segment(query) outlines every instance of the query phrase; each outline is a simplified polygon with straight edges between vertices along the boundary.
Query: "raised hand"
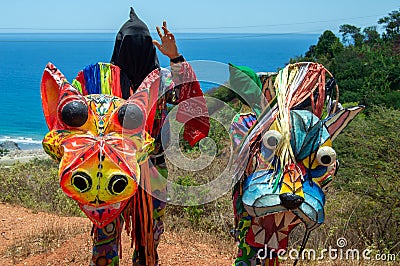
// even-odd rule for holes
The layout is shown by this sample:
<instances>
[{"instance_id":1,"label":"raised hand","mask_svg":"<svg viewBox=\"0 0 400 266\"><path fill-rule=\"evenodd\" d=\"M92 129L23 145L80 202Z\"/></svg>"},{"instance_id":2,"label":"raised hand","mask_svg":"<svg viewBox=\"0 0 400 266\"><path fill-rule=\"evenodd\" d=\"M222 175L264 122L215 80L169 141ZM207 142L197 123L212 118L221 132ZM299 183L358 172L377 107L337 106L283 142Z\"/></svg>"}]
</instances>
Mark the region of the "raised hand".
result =
<instances>
[{"instance_id":1,"label":"raised hand","mask_svg":"<svg viewBox=\"0 0 400 266\"><path fill-rule=\"evenodd\" d=\"M179 56L178 49L176 44L174 35L167 28L167 26L166 21L163 21L163 27L162 25L163 33L158 25L156 28L161 41L161 45L157 40L153 40L153 44L159 49L161 53L167 56L171 59L173 59Z\"/></svg>"}]
</instances>

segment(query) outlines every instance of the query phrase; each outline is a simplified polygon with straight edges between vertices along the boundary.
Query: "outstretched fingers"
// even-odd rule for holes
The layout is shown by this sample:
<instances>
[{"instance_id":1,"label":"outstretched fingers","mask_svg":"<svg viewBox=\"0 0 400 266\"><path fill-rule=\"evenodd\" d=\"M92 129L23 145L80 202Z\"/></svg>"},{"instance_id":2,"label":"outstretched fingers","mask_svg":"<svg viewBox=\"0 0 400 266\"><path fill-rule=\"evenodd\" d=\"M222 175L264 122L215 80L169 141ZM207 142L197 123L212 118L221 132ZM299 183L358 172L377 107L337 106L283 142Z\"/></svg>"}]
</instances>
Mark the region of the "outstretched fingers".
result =
<instances>
[{"instance_id":1,"label":"outstretched fingers","mask_svg":"<svg viewBox=\"0 0 400 266\"><path fill-rule=\"evenodd\" d=\"M163 35L159 26L156 26L156 28L158 35L160 38L160 40L163 36Z\"/></svg>"},{"instance_id":2,"label":"outstretched fingers","mask_svg":"<svg viewBox=\"0 0 400 266\"><path fill-rule=\"evenodd\" d=\"M169 57L172 58L179 56L178 50L175 42L175 38L173 33L168 30L166 21L163 21L162 27L161 28L157 26L156 28L160 41L154 40L153 39L153 44L158 48L160 52Z\"/></svg>"},{"instance_id":3,"label":"outstretched fingers","mask_svg":"<svg viewBox=\"0 0 400 266\"><path fill-rule=\"evenodd\" d=\"M163 22L163 26L162 27L164 31L164 33L166 36L168 32L169 34L169 30L167 28L167 24L165 20Z\"/></svg>"},{"instance_id":4,"label":"outstretched fingers","mask_svg":"<svg viewBox=\"0 0 400 266\"><path fill-rule=\"evenodd\" d=\"M161 50L161 44L156 40L152 40L153 44L160 50Z\"/></svg>"}]
</instances>

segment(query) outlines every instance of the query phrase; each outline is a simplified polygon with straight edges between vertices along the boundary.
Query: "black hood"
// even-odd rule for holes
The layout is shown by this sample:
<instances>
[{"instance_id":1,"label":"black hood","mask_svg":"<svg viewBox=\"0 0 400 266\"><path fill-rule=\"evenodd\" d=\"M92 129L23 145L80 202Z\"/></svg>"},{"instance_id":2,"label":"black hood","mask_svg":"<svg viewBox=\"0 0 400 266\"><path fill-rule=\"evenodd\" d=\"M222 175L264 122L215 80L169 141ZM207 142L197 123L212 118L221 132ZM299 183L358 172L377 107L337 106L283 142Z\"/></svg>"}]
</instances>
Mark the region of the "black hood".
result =
<instances>
[{"instance_id":1,"label":"black hood","mask_svg":"<svg viewBox=\"0 0 400 266\"><path fill-rule=\"evenodd\" d=\"M130 18L127 22L123 24L116 37L111 63L112 63L120 67L122 71L126 73L135 92L136 90L144 79L150 72L159 67L159 63L156 52L156 49L153 44L151 35L147 26L136 14L133 8L131 6ZM125 99L127 94L123 92L123 96Z\"/></svg>"}]
</instances>

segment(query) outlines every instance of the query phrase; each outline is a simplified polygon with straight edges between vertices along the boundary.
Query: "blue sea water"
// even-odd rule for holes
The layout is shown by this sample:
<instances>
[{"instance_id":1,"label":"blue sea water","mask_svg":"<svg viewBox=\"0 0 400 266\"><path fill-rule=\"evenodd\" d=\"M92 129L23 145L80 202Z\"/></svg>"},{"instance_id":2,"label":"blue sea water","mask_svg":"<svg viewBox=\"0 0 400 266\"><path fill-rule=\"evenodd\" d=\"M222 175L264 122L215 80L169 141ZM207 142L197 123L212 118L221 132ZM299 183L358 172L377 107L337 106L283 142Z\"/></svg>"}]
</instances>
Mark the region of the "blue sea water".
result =
<instances>
[{"instance_id":1,"label":"blue sea water","mask_svg":"<svg viewBox=\"0 0 400 266\"><path fill-rule=\"evenodd\" d=\"M40 147L41 140L48 130L43 116L40 93L40 82L44 67L49 62L55 64L64 74L71 81L83 67L89 64L97 62L106 62L110 60L113 49L115 34L106 33L72 34L56 34L0 34L0 143L6 140L11 140L16 142L24 149L36 148ZM303 54L313 44L317 43L318 35L295 34L197 34L184 33L175 35L180 51L188 61L192 61L195 70L204 91L223 83L228 79L228 68L226 64L230 62L236 65L244 65L250 67L256 71L274 71L285 66L290 58ZM168 58L159 54L160 64L166 68L169 64Z\"/></svg>"}]
</instances>

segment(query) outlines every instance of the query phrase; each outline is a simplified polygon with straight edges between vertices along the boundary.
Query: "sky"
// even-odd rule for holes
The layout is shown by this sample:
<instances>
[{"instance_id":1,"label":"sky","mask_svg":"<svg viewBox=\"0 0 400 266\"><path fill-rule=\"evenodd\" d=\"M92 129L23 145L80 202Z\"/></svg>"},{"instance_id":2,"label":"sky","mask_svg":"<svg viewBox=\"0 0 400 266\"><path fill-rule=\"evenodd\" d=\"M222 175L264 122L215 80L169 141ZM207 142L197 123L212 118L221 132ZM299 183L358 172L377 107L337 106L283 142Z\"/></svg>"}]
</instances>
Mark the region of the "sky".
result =
<instances>
[{"instance_id":1,"label":"sky","mask_svg":"<svg viewBox=\"0 0 400 266\"><path fill-rule=\"evenodd\" d=\"M229 0L204 0L196 1L182 0L154 1L142 0L66 0L62 1L46 0L19 0L11 1L1 0L0 33L38 32L42 33L57 32L117 32L121 25L128 19L130 7L134 7L140 18L147 23L151 31L165 19L172 32L182 32L255 33L320 33L328 29L337 33L340 25L349 24L362 28L369 26L378 25L377 21L392 11L400 9L400 0L335 0L331 1L313 0L296 1L292 0L281 1L259 0L249 1Z\"/></svg>"}]
</instances>

